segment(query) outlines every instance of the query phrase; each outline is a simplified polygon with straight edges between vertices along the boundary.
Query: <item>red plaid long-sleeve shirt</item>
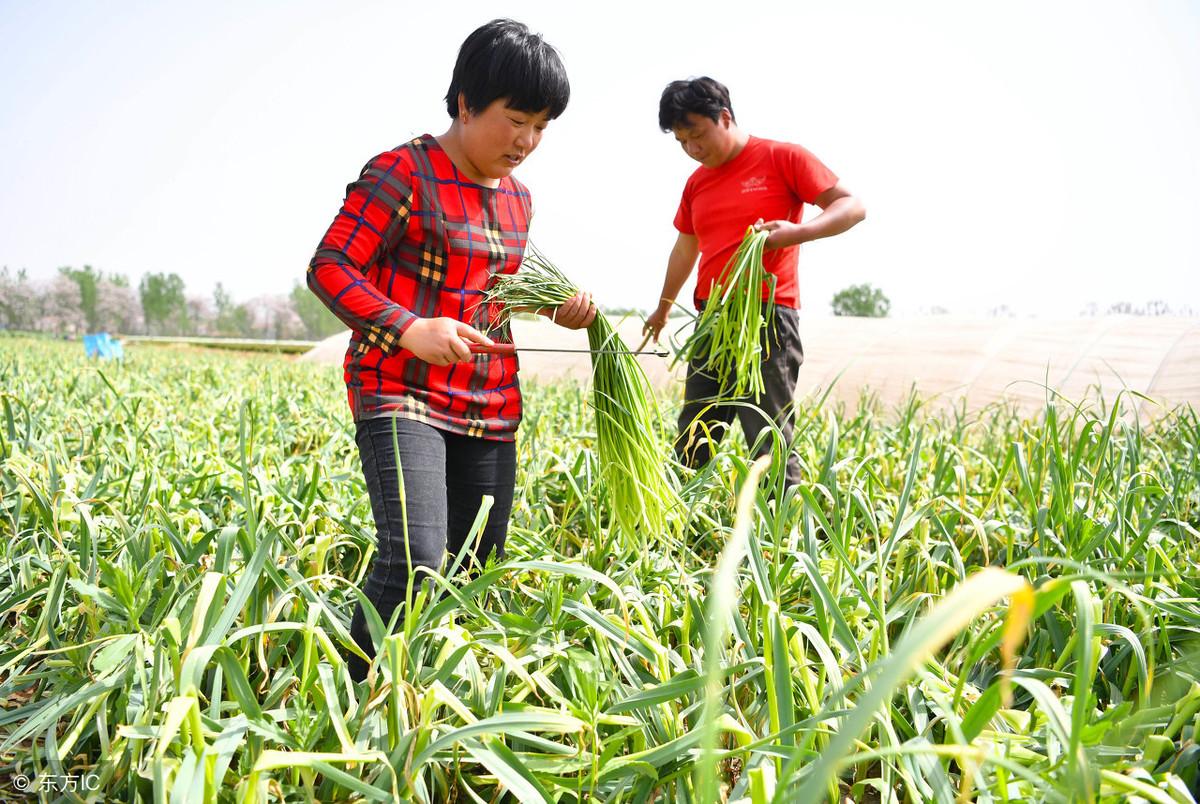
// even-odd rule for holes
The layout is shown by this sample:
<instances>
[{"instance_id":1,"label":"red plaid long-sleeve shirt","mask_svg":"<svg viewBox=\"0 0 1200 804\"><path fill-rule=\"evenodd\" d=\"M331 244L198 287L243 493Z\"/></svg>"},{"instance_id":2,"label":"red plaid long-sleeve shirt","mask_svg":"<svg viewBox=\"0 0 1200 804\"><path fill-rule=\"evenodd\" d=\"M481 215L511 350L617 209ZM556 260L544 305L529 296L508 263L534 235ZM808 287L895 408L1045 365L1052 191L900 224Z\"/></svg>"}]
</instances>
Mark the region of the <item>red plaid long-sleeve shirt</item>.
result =
<instances>
[{"instance_id":1,"label":"red plaid long-sleeve shirt","mask_svg":"<svg viewBox=\"0 0 1200 804\"><path fill-rule=\"evenodd\" d=\"M466 181L433 137L427 134L371 160L347 190L345 202L319 244L306 276L311 290L353 331L343 367L354 421L390 415L416 419L448 431L492 439L513 440L522 412L516 356L476 355L471 362L441 367L429 364L398 345L401 334L418 318L447 316L488 331L497 342L512 342L507 325L495 330L498 310L483 301L495 274L515 273L523 257L532 210L529 190L509 176L493 189Z\"/></svg>"}]
</instances>

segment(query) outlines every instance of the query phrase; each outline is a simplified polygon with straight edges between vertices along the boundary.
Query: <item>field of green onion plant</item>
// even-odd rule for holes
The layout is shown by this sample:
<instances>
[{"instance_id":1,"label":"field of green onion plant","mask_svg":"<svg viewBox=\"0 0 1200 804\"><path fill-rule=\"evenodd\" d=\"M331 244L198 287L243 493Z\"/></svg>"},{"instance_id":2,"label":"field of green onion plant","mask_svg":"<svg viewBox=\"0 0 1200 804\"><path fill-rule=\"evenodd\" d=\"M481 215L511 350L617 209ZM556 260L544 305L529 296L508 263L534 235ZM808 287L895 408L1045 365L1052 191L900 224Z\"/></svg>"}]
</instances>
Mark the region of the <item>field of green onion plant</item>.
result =
<instances>
[{"instance_id":1,"label":"field of green onion plant","mask_svg":"<svg viewBox=\"0 0 1200 804\"><path fill-rule=\"evenodd\" d=\"M133 346L124 365L85 363L78 344L0 339L0 799L57 798L63 779L92 774L69 798L110 801L774 801L1194 801L1199 753L1200 422L1193 410L1163 411L1156 426L1059 399L1031 420L998 406L976 414L928 414L916 398L898 409L803 404L795 444L807 482L785 492L779 471L751 462L733 437L706 469L691 475L663 456L680 494L669 532L630 531L616 520L599 468L590 393L578 386L528 387L508 559L474 577L437 578L437 593L420 595L365 684L352 684L343 658L349 618L372 556L373 530L339 372L274 357Z\"/></svg>"}]
</instances>

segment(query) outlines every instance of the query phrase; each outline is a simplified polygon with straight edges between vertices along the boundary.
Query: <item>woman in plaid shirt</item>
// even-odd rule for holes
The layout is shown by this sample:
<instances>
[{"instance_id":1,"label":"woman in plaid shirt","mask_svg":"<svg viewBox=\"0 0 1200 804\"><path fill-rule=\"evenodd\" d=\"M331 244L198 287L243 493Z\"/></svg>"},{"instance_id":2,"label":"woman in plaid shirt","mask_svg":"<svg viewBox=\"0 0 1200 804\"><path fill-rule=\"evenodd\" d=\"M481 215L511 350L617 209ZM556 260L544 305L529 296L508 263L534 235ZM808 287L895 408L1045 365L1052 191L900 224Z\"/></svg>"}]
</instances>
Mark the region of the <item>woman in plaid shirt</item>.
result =
<instances>
[{"instance_id":1,"label":"woman in plaid shirt","mask_svg":"<svg viewBox=\"0 0 1200 804\"><path fill-rule=\"evenodd\" d=\"M485 494L495 498L488 522L469 559L478 566L492 553L502 554L512 502L515 473L515 433L522 413L515 355L471 354L470 344L512 341L507 326L497 327L497 311L483 300L495 274L516 272L523 257L532 209L530 193L510 173L536 148L548 123L562 113L569 99L569 83L557 51L525 26L510 20L496 20L475 30L461 46L446 99L451 125L441 136L424 135L368 161L320 244L307 272L309 288L353 331L343 367L359 450L377 529L378 550L364 591L386 623L403 603L420 567L439 569L447 546L453 556L461 549ZM596 315L589 295L582 293L555 310L541 311L569 330L586 327ZM351 623L351 635L369 657L376 652L360 605ZM366 678L367 664L352 654L349 668L356 681ZM403 501L396 481L398 461L404 488Z\"/></svg>"}]
</instances>

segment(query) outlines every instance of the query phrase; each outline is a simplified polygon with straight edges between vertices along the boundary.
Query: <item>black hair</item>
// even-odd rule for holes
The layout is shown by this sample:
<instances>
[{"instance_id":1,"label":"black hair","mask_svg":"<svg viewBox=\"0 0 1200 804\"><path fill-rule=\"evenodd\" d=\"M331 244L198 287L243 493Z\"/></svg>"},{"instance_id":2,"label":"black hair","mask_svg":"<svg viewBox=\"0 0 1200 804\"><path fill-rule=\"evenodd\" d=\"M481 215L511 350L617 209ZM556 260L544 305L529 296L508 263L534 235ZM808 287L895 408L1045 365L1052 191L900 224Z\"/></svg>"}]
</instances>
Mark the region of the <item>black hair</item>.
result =
<instances>
[{"instance_id":1,"label":"black hair","mask_svg":"<svg viewBox=\"0 0 1200 804\"><path fill-rule=\"evenodd\" d=\"M565 68L558 52L538 34L531 33L526 25L510 19L496 19L478 28L467 37L460 48L446 97L447 111L451 118L458 117L458 95L462 92L469 110L480 111L502 97L513 109L535 114L547 109L550 120L559 117L567 106L570 90Z\"/></svg>"},{"instance_id":2,"label":"black hair","mask_svg":"<svg viewBox=\"0 0 1200 804\"><path fill-rule=\"evenodd\" d=\"M736 121L732 107L728 89L721 83L707 76L696 78L674 81L667 85L662 94L659 107L659 125L663 132L669 132L678 126L686 126L688 122L687 117L691 114L707 117L714 122L719 122L721 109L728 110L732 119Z\"/></svg>"}]
</instances>

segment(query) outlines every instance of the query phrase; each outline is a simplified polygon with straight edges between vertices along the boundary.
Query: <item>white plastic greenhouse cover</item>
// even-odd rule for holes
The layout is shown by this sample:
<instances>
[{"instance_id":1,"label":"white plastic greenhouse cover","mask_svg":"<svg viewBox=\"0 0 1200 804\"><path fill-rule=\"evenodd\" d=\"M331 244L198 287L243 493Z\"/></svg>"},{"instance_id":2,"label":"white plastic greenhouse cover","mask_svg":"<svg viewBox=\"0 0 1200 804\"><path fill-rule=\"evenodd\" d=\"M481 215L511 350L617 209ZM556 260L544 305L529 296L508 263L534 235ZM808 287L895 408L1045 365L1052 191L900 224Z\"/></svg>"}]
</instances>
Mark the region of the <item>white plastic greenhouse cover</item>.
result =
<instances>
[{"instance_id":1,"label":"white plastic greenhouse cover","mask_svg":"<svg viewBox=\"0 0 1200 804\"><path fill-rule=\"evenodd\" d=\"M828 398L854 405L865 390L875 394L884 405L901 404L914 386L922 396L934 398L934 405L953 405L965 398L968 408L976 409L1002 398L1010 400L1031 411L1044 405L1047 385L1074 402L1099 392L1110 404L1123 389L1137 391L1163 404L1163 408L1134 399L1142 412L1152 414L1187 402L1200 410L1200 318L1113 316L1067 319L924 317L876 319L801 316L800 329L806 358L800 370L798 397L819 396L831 387ZM521 354L521 378L550 381L568 377L586 379L591 371L587 356L528 353ZM512 325L517 346L587 349L586 333L565 330L545 321L518 320ZM652 381L661 388L682 380L682 366L669 372L665 358L645 357L640 359ZM302 359L340 364L345 352L345 333L322 343ZM641 321L630 318L618 328L630 349L640 344ZM672 319L666 332L678 331L686 319Z\"/></svg>"}]
</instances>

